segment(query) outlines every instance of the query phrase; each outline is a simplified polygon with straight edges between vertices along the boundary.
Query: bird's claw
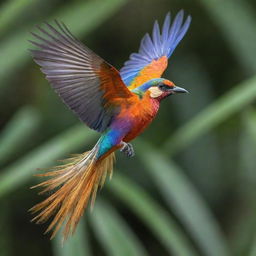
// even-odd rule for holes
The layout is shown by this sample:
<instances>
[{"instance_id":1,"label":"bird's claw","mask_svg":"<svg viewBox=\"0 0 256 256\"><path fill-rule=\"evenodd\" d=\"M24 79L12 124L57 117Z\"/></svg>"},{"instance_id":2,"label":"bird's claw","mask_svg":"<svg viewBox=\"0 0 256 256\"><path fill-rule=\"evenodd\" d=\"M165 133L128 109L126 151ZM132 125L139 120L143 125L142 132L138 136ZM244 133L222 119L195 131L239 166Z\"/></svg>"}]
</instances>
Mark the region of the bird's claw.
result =
<instances>
[{"instance_id":1,"label":"bird's claw","mask_svg":"<svg viewBox=\"0 0 256 256\"><path fill-rule=\"evenodd\" d=\"M125 154L129 157L133 157L135 154L132 144L123 142L123 145L121 149L120 148L120 152L124 153Z\"/></svg>"}]
</instances>

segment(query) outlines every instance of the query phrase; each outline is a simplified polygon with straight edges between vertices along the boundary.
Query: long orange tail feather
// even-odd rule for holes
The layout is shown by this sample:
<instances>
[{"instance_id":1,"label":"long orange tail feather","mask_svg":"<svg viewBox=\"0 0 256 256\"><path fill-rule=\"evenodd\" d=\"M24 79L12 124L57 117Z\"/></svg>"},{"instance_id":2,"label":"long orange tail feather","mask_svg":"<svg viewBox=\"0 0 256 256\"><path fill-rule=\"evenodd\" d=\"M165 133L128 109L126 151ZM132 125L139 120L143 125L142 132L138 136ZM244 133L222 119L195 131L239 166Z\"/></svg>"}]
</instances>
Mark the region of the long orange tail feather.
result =
<instances>
[{"instance_id":1,"label":"long orange tail feather","mask_svg":"<svg viewBox=\"0 0 256 256\"><path fill-rule=\"evenodd\" d=\"M40 187L44 189L38 194L53 192L48 198L31 208L30 211L38 215L31 220L37 223L46 222L50 217L54 216L50 224L45 233L52 231L51 239L55 236L65 220L65 227L63 232L64 240L66 240L70 234L74 233L77 225L90 199L93 207L99 185L103 187L107 174L112 175L113 165L115 158L114 153L109 154L108 156L96 161L97 147L92 150L65 160L66 164L61 165L51 168L51 171L46 173L37 175L43 177L47 176L51 177L50 179L32 187L33 188Z\"/></svg>"}]
</instances>

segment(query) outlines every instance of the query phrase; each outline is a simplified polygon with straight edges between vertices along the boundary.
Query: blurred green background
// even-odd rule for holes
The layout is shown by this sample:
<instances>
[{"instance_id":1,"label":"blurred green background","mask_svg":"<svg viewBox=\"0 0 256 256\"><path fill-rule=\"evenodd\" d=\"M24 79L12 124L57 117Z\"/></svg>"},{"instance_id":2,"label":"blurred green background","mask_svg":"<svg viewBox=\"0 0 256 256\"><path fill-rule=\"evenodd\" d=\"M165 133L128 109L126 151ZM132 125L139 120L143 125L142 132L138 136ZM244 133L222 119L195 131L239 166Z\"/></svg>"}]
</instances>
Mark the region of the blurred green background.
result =
<instances>
[{"instance_id":1,"label":"blurred green background","mask_svg":"<svg viewBox=\"0 0 256 256\"><path fill-rule=\"evenodd\" d=\"M149 255L172 256L256 256L256 176L255 171L256 155L256 2L252 0L95 0L88 1L76 0L4 0L0 6L0 196L0 256L18 255L91 256L105 255L112 256L145 256ZM153 20L158 19L161 23L169 10L174 16L180 8L192 16L192 24L187 34L171 58L169 67L164 76L190 91L189 95L175 96L163 102L158 117L142 136L133 142L137 155L131 160L119 153L113 179L99 193L94 210L86 212L75 235L61 248L61 235L51 241L43 233L47 226L30 223L31 215L26 211L41 199L30 187L39 181L32 175L38 172L36 168L54 165L57 159L65 158L71 153L80 153L91 148L99 136L83 125L64 105L48 84L38 66L34 64L27 49L32 47L28 42L35 25L46 21L51 22L54 18L64 21L73 33L98 54L119 69L130 54L138 50L140 40L145 33L152 30Z\"/></svg>"}]
</instances>

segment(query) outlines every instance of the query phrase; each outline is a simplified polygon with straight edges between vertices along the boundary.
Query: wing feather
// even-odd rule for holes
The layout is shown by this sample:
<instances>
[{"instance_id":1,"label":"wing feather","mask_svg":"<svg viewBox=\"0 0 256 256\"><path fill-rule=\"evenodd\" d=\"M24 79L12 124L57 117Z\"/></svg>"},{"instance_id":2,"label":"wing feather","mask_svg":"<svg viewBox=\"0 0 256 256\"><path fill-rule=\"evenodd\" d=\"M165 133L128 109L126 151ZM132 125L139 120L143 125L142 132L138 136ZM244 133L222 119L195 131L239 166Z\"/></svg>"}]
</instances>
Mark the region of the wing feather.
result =
<instances>
[{"instance_id":1,"label":"wing feather","mask_svg":"<svg viewBox=\"0 0 256 256\"><path fill-rule=\"evenodd\" d=\"M135 96L127 88L124 84L117 70L93 52L74 37L65 25L55 21L56 28L49 24L45 23L46 28L37 27L42 35L33 32L32 34L37 41L29 41L40 49L31 50L32 55L36 63L40 65L42 71L52 86L62 99L66 105L70 107L78 116L84 122L91 128L101 132L105 130L109 126L112 119L120 110L120 99L124 100Z\"/></svg>"},{"instance_id":2,"label":"wing feather","mask_svg":"<svg viewBox=\"0 0 256 256\"><path fill-rule=\"evenodd\" d=\"M192 18L188 16L183 24L184 14L182 9L176 16L171 25L171 17L170 13L167 14L161 32L159 25L156 20L153 27L152 35L152 39L148 33L142 38L139 50L139 52L131 54L129 60L124 63L124 65L120 71L121 76L124 82L128 87L131 90L141 85L151 79L156 78L160 78L167 66L168 59L172 54L178 44L184 36L188 29Z\"/></svg>"}]
</instances>

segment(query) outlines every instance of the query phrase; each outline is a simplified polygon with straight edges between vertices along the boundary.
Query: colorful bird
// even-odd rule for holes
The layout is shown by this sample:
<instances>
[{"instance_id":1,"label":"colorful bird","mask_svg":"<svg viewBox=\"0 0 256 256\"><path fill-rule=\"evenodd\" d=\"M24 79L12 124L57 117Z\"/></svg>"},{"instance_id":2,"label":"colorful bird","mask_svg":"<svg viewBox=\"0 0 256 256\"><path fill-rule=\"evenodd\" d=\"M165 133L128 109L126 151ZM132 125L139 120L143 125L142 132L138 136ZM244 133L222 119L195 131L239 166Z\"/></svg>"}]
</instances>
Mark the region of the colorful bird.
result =
<instances>
[{"instance_id":1,"label":"colorful bird","mask_svg":"<svg viewBox=\"0 0 256 256\"><path fill-rule=\"evenodd\" d=\"M65 239L74 232L81 216L90 200L93 206L98 188L103 186L106 176L111 175L115 158L114 153L118 149L130 157L134 155L133 147L129 142L142 133L155 117L159 109L160 102L168 96L178 93L184 93L188 91L161 77L168 64L168 59L188 30L191 20L190 15L183 22L184 14L182 9L171 22L171 14L167 14L161 32L157 20L154 24L152 35L146 34L142 39L138 53L131 54L129 59L119 71L101 58L75 38L64 24L55 20L55 26L45 24L46 28L38 27L42 35L31 33L38 41L30 41L40 49L31 50L35 62L40 65L42 71L54 89L68 107L72 109L87 126L101 133L101 136L93 149L80 155L76 155L66 160L64 164L52 168L49 172L38 175L50 177L49 179L35 186L43 188L42 193L50 193L49 197L33 207L31 211L38 214L33 220L39 223L46 222L51 216L53 218L46 232L53 231L51 237L52 239L65 221L65 227L63 233Z\"/></svg>"}]
</instances>

